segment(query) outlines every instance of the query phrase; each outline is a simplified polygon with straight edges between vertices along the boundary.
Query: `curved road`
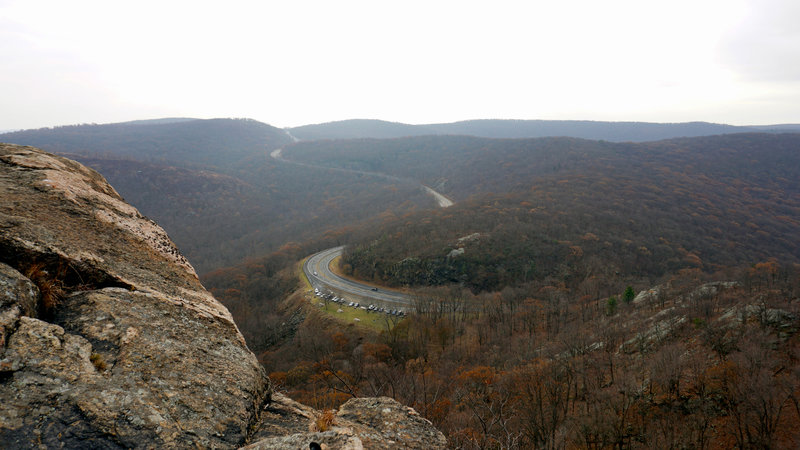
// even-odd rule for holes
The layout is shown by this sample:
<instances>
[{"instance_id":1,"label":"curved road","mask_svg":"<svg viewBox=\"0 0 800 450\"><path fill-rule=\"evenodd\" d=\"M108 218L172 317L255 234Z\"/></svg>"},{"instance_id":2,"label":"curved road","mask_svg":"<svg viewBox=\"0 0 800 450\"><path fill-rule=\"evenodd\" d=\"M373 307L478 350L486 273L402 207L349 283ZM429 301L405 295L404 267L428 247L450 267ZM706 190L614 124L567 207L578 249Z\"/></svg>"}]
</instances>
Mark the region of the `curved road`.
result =
<instances>
[{"instance_id":1,"label":"curved road","mask_svg":"<svg viewBox=\"0 0 800 450\"><path fill-rule=\"evenodd\" d=\"M413 305L413 297L410 295L378 288L338 276L330 270L330 265L333 260L342 254L344 246L340 246L322 251L310 256L303 265L304 273L314 287L338 292L339 294L354 297L360 302L364 301L380 304L387 307L408 307ZM396 181L417 183L415 181L381 173L360 171L351 169L326 167L284 159L282 153L282 149L275 149L270 154L271 158L287 163L305 166L337 170L350 173L356 173L380 177ZM446 208L454 204L451 200L427 186L420 185L424 191L434 198L439 207ZM296 142L299 140L287 132L288 136Z\"/></svg>"},{"instance_id":2,"label":"curved road","mask_svg":"<svg viewBox=\"0 0 800 450\"><path fill-rule=\"evenodd\" d=\"M319 252L309 257L303 265L304 272L313 286L339 292L346 295L358 297L356 301L363 301L363 299L369 299L368 301L390 307L402 306L407 307L413 304L413 297L402 293L380 289L348 279L341 277L330 270L330 263L337 257L341 255L344 247L340 246Z\"/></svg>"},{"instance_id":3,"label":"curved road","mask_svg":"<svg viewBox=\"0 0 800 450\"><path fill-rule=\"evenodd\" d=\"M405 183L418 184L418 181L377 172L373 172L344 168L322 166L284 159L282 153L284 149L280 148L272 151L269 156L274 159L286 163L329 170L334 170L346 173L351 173L372 176ZM437 205L444 208L454 205L454 202L442 194L425 185L420 183L419 186L436 201Z\"/></svg>"}]
</instances>

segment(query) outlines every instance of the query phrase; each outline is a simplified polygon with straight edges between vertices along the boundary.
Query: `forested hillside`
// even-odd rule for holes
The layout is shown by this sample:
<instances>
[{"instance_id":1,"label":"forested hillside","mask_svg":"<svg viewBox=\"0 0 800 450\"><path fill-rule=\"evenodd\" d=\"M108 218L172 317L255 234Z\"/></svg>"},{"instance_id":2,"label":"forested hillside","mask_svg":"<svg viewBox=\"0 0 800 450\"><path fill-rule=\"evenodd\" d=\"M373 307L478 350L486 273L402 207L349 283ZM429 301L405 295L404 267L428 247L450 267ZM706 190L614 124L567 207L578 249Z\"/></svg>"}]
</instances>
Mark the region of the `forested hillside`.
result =
<instances>
[{"instance_id":1,"label":"forested hillside","mask_svg":"<svg viewBox=\"0 0 800 450\"><path fill-rule=\"evenodd\" d=\"M352 119L343 121L295 127L286 129L293 136L303 141L316 140L371 138L383 139L431 134L438 134L436 130L423 125L412 125L378 120L360 119Z\"/></svg>"},{"instance_id":2,"label":"forested hillside","mask_svg":"<svg viewBox=\"0 0 800 450\"><path fill-rule=\"evenodd\" d=\"M653 236L641 236L652 221L672 230L687 229L686 236L714 228L745 249L750 241L741 237L757 230L776 238L785 235L767 213L750 217L753 209L764 207L756 195L762 181L791 180L795 174L770 171L775 158L791 158L787 135L733 135L639 144L619 144L570 138L521 139L493 139L459 136L423 136L410 138L343 140L293 143L284 131L252 120L207 120L177 119L118 124L71 126L3 134L2 139L67 154L101 171L126 199L164 226L201 273L271 251L290 241L302 241L338 227L354 225L386 212L385 217L430 208L434 203L415 187L422 182L458 201L488 194L507 204L536 201L550 209L519 219L531 226L561 208L560 216L574 214L583 207L601 211L601 218L616 210L634 217L640 214L635 203L618 204L621 189L635 190L651 213L637 220L628 239L641 241L648 249L658 249ZM662 237L676 245L660 266L673 267L688 244L668 233ZM706 251L707 245L724 246L725 242L702 239L693 251L708 263L729 262ZM759 164L745 163L745 147L749 138L754 152L764 144L778 150L758 156ZM331 171L324 167L338 167L396 175L398 180ZM297 166L270 159L269 151L282 147L284 157L311 165ZM735 208L724 208L726 189L741 189L744 195L734 197ZM718 181L706 193L698 173ZM363 276L373 278L377 269L357 268ZM464 275L436 276L435 284ZM706 223L702 216L722 219L720 224ZM689 222L679 218L689 214L702 217ZM473 233L448 225L453 233ZM756 171L767 170L771 175L765 178ZM691 189L705 191L700 195L691 195ZM787 172L791 163L776 167ZM660 207L658 198L669 205ZM735 154L724 153L729 146Z\"/></svg>"},{"instance_id":3,"label":"forested hillside","mask_svg":"<svg viewBox=\"0 0 800 450\"><path fill-rule=\"evenodd\" d=\"M734 179L741 170L749 178L757 177L764 165L780 166L784 160L794 161L795 157L796 134L744 134L739 134L670 140L636 144L616 143L568 138L514 139L493 139L462 136L427 136L393 139L365 139L334 141L302 142L287 147L283 154L285 158L327 166L386 173L420 180L460 199L476 193L505 193L522 190L531 185L539 176L560 173L591 173L595 171L615 175L648 177L654 174L636 171L663 167L675 170L688 164L699 165L697 170L710 170L728 180ZM752 168L746 162L747 151L760 161Z\"/></svg>"},{"instance_id":4,"label":"forested hillside","mask_svg":"<svg viewBox=\"0 0 800 450\"><path fill-rule=\"evenodd\" d=\"M683 268L697 267L709 271L774 258L787 263L800 263L800 245L794 236L800 236L800 134L770 135L744 134L635 144L615 144L565 139L497 141L464 140L445 147L429 158L421 157L431 151L415 140L392 142L390 148L364 150L366 163L372 170L401 172L404 177L415 171L412 160L426 160L419 170L428 183L438 184L432 173L441 173L438 183L451 197L466 200L448 210L424 212L387 222L350 247L344 261L349 274L395 286L464 283L478 290L492 290L535 277L558 276L580 281L587 272L600 271L654 279ZM328 154L329 163L355 160L351 152L338 159Z\"/></svg>"},{"instance_id":5,"label":"forested hillside","mask_svg":"<svg viewBox=\"0 0 800 450\"><path fill-rule=\"evenodd\" d=\"M413 406L446 433L453 448L796 448L800 440L800 242L800 134L745 133L638 143L619 143L571 138L501 139L461 136L421 136L405 138L337 140L291 143L290 135L267 125L245 120L185 121L57 128L0 136L0 140L39 145L66 152L98 169L132 203L163 226L203 275L203 283L230 309L249 345L271 373L272 382L295 398L319 408L335 408L350 397L387 395ZM336 308L312 307L299 277L298 262L312 252L347 243L340 270L380 285L399 286L416 296L408 317L386 316L383 332L338 320ZM456 205L442 210L418 187L423 182L456 200ZM268 156L278 147L290 162ZM380 128L389 133L405 128L401 125Z\"/></svg>"},{"instance_id":6,"label":"forested hillside","mask_svg":"<svg viewBox=\"0 0 800 450\"><path fill-rule=\"evenodd\" d=\"M800 134L742 134L633 144L619 144L571 139L496 140L462 137L438 137L298 143L285 149L286 158L418 179L440 189L459 201L451 208L382 215L363 227L354 227L207 275L203 281L227 304L276 383L293 396L322 408L334 408L351 396L388 395L413 406L447 434L453 448L795 448L800 440L800 340L800 183ZM341 267L344 272L380 284L406 287L417 299L409 318L389 318L382 333L337 321L337 311L311 307L296 283L296 259L334 243L349 242Z\"/></svg>"},{"instance_id":7,"label":"forested hillside","mask_svg":"<svg viewBox=\"0 0 800 450\"><path fill-rule=\"evenodd\" d=\"M238 263L244 259L275 251L287 242L310 239L329 230L352 225L388 211L409 211L434 205L415 183L394 181L379 177L349 175L327 169L287 164L270 158L269 152L292 141L284 131L256 121L223 119L207 120L186 119L101 125L83 125L31 130L0 135L0 140L35 146L64 154L94 168L104 175L126 200L163 226L200 273Z\"/></svg>"},{"instance_id":8,"label":"forested hillside","mask_svg":"<svg viewBox=\"0 0 800 450\"><path fill-rule=\"evenodd\" d=\"M493 138L530 138L559 136L618 142L639 142L680 137L691 137L751 131L768 131L771 127L744 127L702 122L672 123L618 122L566 120L474 120L449 123L414 125L376 120L346 120L333 122L289 128L290 134L302 140L377 138L381 139L428 135L463 135ZM789 126L794 128L783 128L784 131L798 131L798 126Z\"/></svg>"},{"instance_id":9,"label":"forested hillside","mask_svg":"<svg viewBox=\"0 0 800 450\"><path fill-rule=\"evenodd\" d=\"M558 278L478 295L457 287L418 291L417 310L406 319L386 319L386 329L380 333L336 320L336 314L311 307L301 295L290 296L294 270L276 268L303 250L287 248L282 252L203 279L249 331L246 335L279 389L318 408L335 408L351 397L388 395L414 407L445 433L454 448L794 448L800 440L798 341L800 325L800 267L761 262L745 269L706 274L696 269L681 271L644 290L616 283L613 296L599 297L590 283L578 290L566 289Z\"/></svg>"},{"instance_id":10,"label":"forested hillside","mask_svg":"<svg viewBox=\"0 0 800 450\"><path fill-rule=\"evenodd\" d=\"M196 168L208 167L228 168L245 158L260 153L264 150L277 148L292 141L283 130L255 121L246 119L174 119L95 125L77 125L21 131L3 134L0 138L5 142L35 146L55 153L68 153L86 156L123 158L141 161Z\"/></svg>"},{"instance_id":11,"label":"forested hillside","mask_svg":"<svg viewBox=\"0 0 800 450\"><path fill-rule=\"evenodd\" d=\"M263 155L247 167L229 174L208 170L200 171L132 161L75 157L80 161L98 170L112 182L125 199L163 226L200 273L236 264L244 259L269 253L292 241L305 241L329 230L355 225L373 216L395 210L408 212L434 203L415 184L391 183L380 177L347 177L338 172L283 164Z\"/></svg>"}]
</instances>

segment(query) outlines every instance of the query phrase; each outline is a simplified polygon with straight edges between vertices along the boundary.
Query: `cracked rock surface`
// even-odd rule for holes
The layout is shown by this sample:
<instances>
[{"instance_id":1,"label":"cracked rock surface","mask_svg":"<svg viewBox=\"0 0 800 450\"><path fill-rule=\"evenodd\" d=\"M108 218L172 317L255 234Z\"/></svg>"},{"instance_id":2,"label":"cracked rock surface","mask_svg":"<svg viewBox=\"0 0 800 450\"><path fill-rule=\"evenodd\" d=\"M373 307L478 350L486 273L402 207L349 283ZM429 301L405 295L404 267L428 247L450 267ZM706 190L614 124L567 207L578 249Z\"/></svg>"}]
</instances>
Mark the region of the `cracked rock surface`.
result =
<instances>
[{"instance_id":1,"label":"cracked rock surface","mask_svg":"<svg viewBox=\"0 0 800 450\"><path fill-rule=\"evenodd\" d=\"M0 153L0 443L13 448L162 447L203 447L234 448L244 444L270 394L269 382L253 354L247 348L228 311L202 287L193 269L161 228L127 204L99 174L75 162L32 148L1 144Z\"/></svg>"}]
</instances>

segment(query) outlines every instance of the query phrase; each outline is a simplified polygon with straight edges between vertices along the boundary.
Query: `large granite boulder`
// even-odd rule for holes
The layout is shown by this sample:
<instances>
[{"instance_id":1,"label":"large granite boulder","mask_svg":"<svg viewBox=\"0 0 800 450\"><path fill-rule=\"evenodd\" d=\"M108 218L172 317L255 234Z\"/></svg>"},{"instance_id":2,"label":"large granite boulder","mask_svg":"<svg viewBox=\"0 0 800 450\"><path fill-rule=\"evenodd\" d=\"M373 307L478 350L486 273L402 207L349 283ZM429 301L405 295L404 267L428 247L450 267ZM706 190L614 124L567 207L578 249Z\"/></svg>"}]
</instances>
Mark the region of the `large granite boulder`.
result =
<instances>
[{"instance_id":1,"label":"large granite boulder","mask_svg":"<svg viewBox=\"0 0 800 450\"><path fill-rule=\"evenodd\" d=\"M0 344L0 441L10 447L169 447L180 446L235 447L245 442L271 392L262 367L247 347L229 312L202 287L194 270L160 227L126 203L100 175L78 163L28 147L0 145Z\"/></svg>"},{"instance_id":2,"label":"large granite boulder","mask_svg":"<svg viewBox=\"0 0 800 450\"><path fill-rule=\"evenodd\" d=\"M0 446L7 448L160 448L187 447L234 448L252 443L267 448L307 447L316 438L327 448L423 448L418 442L429 442L428 448L444 448L444 437L428 422L390 399L357 399L343 406L327 430L314 429L322 414L271 391L269 381L232 320L231 314L202 287L195 272L161 228L125 202L99 174L75 162L29 147L0 144Z\"/></svg>"}]
</instances>

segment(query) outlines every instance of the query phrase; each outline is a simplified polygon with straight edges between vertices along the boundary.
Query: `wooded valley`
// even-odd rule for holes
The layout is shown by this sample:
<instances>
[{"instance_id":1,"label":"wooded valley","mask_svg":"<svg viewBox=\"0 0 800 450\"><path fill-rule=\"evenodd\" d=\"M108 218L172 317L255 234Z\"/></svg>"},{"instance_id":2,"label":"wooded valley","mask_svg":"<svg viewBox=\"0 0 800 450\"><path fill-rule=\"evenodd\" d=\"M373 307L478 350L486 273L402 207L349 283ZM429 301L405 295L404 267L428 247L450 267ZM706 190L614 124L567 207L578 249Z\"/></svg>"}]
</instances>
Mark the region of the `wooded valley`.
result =
<instances>
[{"instance_id":1,"label":"wooded valley","mask_svg":"<svg viewBox=\"0 0 800 450\"><path fill-rule=\"evenodd\" d=\"M0 135L0 139L64 153L99 170L129 202L163 226L196 268L208 289L229 308L249 345L270 373L274 383L295 399L321 409L336 408L350 397L387 395L415 408L446 434L453 448L797 448L800 436L800 134L745 133L639 142L615 142L562 137L504 139L451 135L402 136L408 128L369 123L370 132L397 133L388 139L371 138L294 141L283 130L245 120L176 121L66 127ZM346 244L339 270L355 278L406 291L415 297L414 311L405 317L385 317L380 329L338 320L334 310L312 306L298 264L309 253ZM438 208L419 186L430 186L457 202L449 208ZM333 130L343 136L354 132L346 127ZM283 161L269 157L280 147ZM307 132L332 132L318 127Z\"/></svg>"}]
</instances>

